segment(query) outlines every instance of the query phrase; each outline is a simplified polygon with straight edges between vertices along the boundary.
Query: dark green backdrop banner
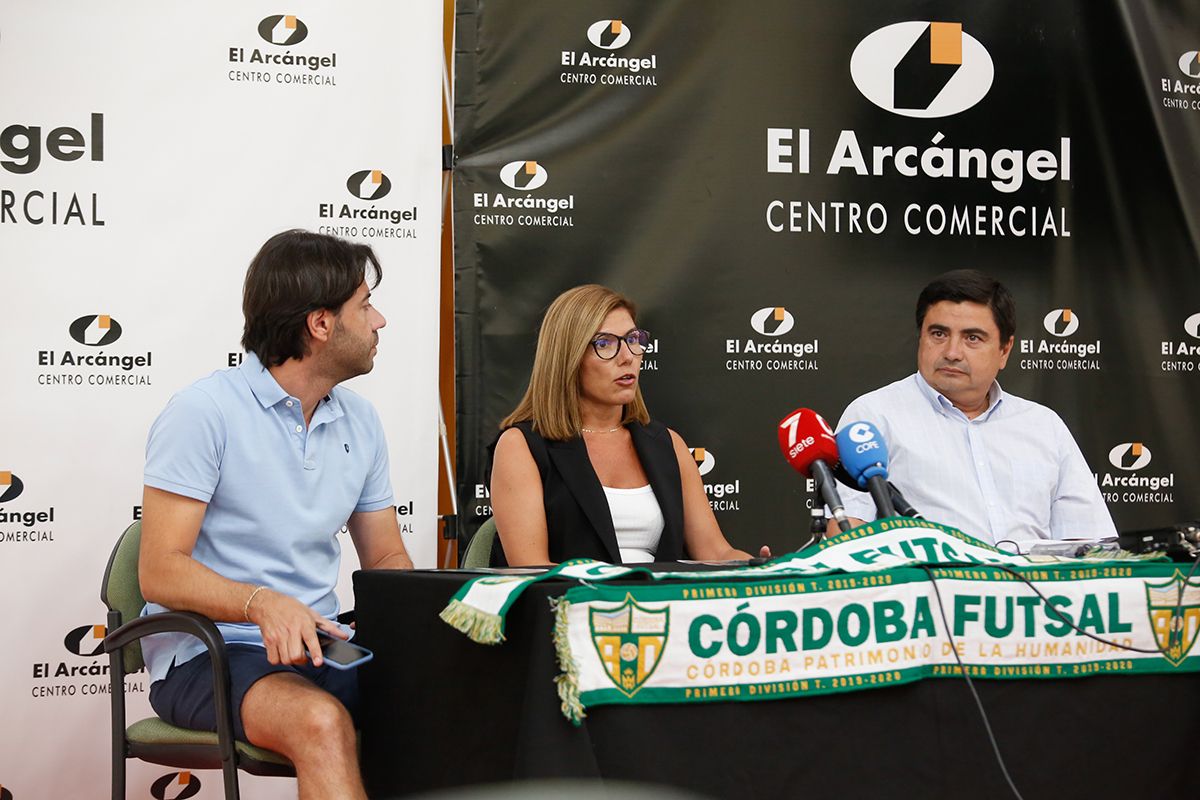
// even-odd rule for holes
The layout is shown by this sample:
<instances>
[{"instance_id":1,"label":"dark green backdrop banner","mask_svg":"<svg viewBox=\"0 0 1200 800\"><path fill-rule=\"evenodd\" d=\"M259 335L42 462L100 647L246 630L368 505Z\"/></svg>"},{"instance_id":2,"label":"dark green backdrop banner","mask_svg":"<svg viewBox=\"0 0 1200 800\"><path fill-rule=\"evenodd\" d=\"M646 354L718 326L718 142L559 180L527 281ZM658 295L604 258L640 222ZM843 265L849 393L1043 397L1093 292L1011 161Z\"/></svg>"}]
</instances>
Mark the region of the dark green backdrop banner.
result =
<instances>
[{"instance_id":1,"label":"dark green backdrop banner","mask_svg":"<svg viewBox=\"0 0 1200 800\"><path fill-rule=\"evenodd\" d=\"M458 4L455 190L454 194L460 491L471 530L491 509L483 488L484 448L526 387L540 315L553 297L570 286L599 281L633 297L655 342L641 378L650 411L703 451L701 470L723 530L739 546L795 549L807 524L808 489L778 453L774 427L792 408L809 405L835 423L851 398L915 371L914 299L930 277L966 265L991 273L1012 288L1018 303L1017 345L1000 380L1006 390L1055 408L1075 434L1122 530L1200 517L1195 389L1200 385L1200 164L1200 7L1172 2L806 2L551 2L547 0L464 0Z\"/></svg>"}]
</instances>

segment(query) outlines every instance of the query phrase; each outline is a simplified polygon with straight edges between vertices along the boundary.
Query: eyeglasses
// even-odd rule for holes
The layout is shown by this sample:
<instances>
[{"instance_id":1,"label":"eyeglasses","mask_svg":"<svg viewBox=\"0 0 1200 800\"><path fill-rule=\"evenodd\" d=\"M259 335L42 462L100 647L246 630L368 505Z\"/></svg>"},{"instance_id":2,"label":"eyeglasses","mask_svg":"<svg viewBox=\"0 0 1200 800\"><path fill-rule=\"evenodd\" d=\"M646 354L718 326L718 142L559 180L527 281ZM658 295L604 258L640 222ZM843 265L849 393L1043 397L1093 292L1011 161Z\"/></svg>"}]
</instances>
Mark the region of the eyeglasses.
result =
<instances>
[{"instance_id":1,"label":"eyeglasses","mask_svg":"<svg viewBox=\"0 0 1200 800\"><path fill-rule=\"evenodd\" d=\"M622 342L626 345L631 355L640 356L645 353L650 341L650 335L647 330L635 329L622 336L605 332L601 332L595 335L590 343L597 356L603 360L611 360L617 356Z\"/></svg>"}]
</instances>

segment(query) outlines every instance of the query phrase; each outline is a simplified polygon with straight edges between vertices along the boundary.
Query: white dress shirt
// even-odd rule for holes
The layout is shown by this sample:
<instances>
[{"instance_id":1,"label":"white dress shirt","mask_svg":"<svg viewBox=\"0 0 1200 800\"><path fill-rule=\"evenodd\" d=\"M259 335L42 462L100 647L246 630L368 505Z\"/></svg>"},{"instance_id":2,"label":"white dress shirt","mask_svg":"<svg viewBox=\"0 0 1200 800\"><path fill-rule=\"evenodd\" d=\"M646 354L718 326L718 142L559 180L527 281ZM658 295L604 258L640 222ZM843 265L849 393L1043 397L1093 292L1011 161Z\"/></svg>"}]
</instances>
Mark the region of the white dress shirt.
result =
<instances>
[{"instance_id":1,"label":"white dress shirt","mask_svg":"<svg viewBox=\"0 0 1200 800\"><path fill-rule=\"evenodd\" d=\"M926 519L948 525L990 543L1038 539L1099 538L1117 534L1093 474L1069 430L1057 414L1045 406L1003 392L996 381L989 391L989 408L972 420L916 374L859 397L844 411L837 429L856 421L869 421L879 428L889 451L889 478ZM867 520L875 519L875 507L869 495L840 487L847 514Z\"/></svg>"}]
</instances>

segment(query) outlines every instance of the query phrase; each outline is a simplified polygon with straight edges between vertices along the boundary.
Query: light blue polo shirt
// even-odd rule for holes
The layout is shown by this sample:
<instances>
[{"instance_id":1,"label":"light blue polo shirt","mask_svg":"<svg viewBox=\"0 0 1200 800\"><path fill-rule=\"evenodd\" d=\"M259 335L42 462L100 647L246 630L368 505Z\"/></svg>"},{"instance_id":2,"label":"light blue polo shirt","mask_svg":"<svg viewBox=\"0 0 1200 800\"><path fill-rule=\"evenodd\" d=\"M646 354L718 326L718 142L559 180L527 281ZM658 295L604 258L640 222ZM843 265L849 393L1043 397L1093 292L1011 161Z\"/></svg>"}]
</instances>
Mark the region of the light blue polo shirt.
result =
<instances>
[{"instance_id":1,"label":"light blue polo shirt","mask_svg":"<svg viewBox=\"0 0 1200 800\"><path fill-rule=\"evenodd\" d=\"M376 511L393 505L386 442L379 417L371 403L340 385L321 401L306 429L299 399L288 396L253 353L247 353L241 367L218 371L176 394L153 424L148 436L144 484L208 503L192 557L226 578L252 585L263 585L298 599L330 620L340 610L335 591L341 550L337 537L352 513ZM158 634L141 640L151 682L164 678L172 663L182 663L205 651L200 641L187 634ZM217 624L226 641L262 644L261 629L249 623L223 622ZM164 611L165 607L148 602L142 615Z\"/></svg>"}]
</instances>

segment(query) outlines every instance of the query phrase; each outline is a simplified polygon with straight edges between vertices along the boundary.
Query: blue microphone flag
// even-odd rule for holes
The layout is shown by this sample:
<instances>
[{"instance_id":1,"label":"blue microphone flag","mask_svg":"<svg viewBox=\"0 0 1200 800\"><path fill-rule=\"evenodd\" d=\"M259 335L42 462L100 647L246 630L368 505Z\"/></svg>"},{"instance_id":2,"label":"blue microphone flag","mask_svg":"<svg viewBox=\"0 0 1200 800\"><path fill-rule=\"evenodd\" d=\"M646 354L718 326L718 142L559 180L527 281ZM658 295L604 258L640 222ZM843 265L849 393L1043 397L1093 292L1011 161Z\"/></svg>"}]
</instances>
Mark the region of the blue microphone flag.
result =
<instances>
[{"instance_id":1,"label":"blue microphone flag","mask_svg":"<svg viewBox=\"0 0 1200 800\"><path fill-rule=\"evenodd\" d=\"M871 422L859 421L848 424L836 434L836 439L840 461L850 475L857 483L860 489L866 489L868 480L873 477L888 478L888 458L887 447L879 430Z\"/></svg>"}]
</instances>

